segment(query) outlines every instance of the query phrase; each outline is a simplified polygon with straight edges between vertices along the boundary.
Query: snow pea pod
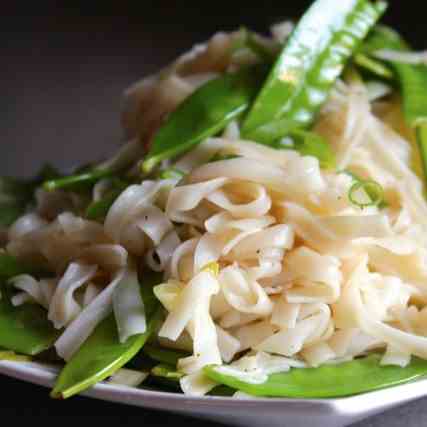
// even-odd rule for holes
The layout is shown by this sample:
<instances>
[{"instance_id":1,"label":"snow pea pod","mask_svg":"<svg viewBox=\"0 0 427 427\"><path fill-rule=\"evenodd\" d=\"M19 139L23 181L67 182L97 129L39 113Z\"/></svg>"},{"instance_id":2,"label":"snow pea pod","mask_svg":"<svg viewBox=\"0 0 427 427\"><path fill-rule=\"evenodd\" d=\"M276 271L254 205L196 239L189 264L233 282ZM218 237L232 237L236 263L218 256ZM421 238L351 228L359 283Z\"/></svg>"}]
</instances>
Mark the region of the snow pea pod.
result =
<instances>
[{"instance_id":1,"label":"snow pea pod","mask_svg":"<svg viewBox=\"0 0 427 427\"><path fill-rule=\"evenodd\" d=\"M402 91L403 103L403 109L406 120L410 126L415 128L419 125L427 121L427 98L425 95L425 90L427 86L427 66L422 64L409 64L396 61L387 61L394 71L394 76ZM392 29L385 26L377 26L372 32L362 47L362 51L368 55L372 55L377 51L384 49L388 49L398 51L409 51L410 47L402 37Z\"/></svg>"},{"instance_id":2,"label":"snow pea pod","mask_svg":"<svg viewBox=\"0 0 427 427\"><path fill-rule=\"evenodd\" d=\"M402 92L403 110L406 121L409 126L414 129L417 135L417 141L424 172L425 182L427 182L427 99L426 95L427 81L427 66L424 64L409 64L396 61L387 61L393 69L397 82ZM373 55L375 51L383 49L389 49L399 51L409 51L411 46L396 32L390 28L383 26L377 26L362 47L364 53Z\"/></svg>"},{"instance_id":3,"label":"snow pea pod","mask_svg":"<svg viewBox=\"0 0 427 427\"><path fill-rule=\"evenodd\" d=\"M321 106L326 100L330 90L351 56L385 10L387 5L385 2L371 2L367 0L352 0L343 2L334 0L317 0L305 14L288 40L244 122L242 131L244 136L251 139L252 133L259 127L280 118L296 121L303 127L310 126Z\"/></svg>"},{"instance_id":4,"label":"snow pea pod","mask_svg":"<svg viewBox=\"0 0 427 427\"><path fill-rule=\"evenodd\" d=\"M157 284L161 282L161 277L154 275L144 275L144 284L141 289L148 320L146 333L131 336L124 343L120 343L118 335L116 321L113 314L103 320L61 371L51 395L54 398L68 398L88 388L110 376L134 357L141 349L158 326L162 318L162 312L158 302L151 297L151 281Z\"/></svg>"},{"instance_id":5,"label":"snow pea pod","mask_svg":"<svg viewBox=\"0 0 427 427\"><path fill-rule=\"evenodd\" d=\"M143 349L144 354L150 358L160 363L173 366L177 366L178 360L182 358L188 357L190 354L186 352L182 351L167 349L158 347L151 345L146 345Z\"/></svg>"},{"instance_id":6,"label":"snow pea pod","mask_svg":"<svg viewBox=\"0 0 427 427\"><path fill-rule=\"evenodd\" d=\"M17 275L29 273L30 269L26 266L21 263L13 256L9 254L0 252L0 280L7 280Z\"/></svg>"},{"instance_id":7,"label":"snow pea pod","mask_svg":"<svg viewBox=\"0 0 427 427\"><path fill-rule=\"evenodd\" d=\"M37 266L22 262L15 257L5 252L0 251L0 281L6 281L11 278L18 275L22 274L39 275L47 276L50 274L48 272Z\"/></svg>"},{"instance_id":8,"label":"snow pea pod","mask_svg":"<svg viewBox=\"0 0 427 427\"><path fill-rule=\"evenodd\" d=\"M204 369L205 373L209 378L233 388L255 396L272 397L319 398L342 397L393 386L414 380L427 374L427 361L414 357L409 365L404 368L396 366L380 366L381 355L375 354L367 357L335 365L325 365L315 368L292 369L288 372L273 374L268 377L265 382L257 383L246 380L244 376L240 378L221 371L221 367L215 366L209 366Z\"/></svg>"},{"instance_id":9,"label":"snow pea pod","mask_svg":"<svg viewBox=\"0 0 427 427\"><path fill-rule=\"evenodd\" d=\"M8 361L23 362L27 362L32 360L31 357L25 355L21 355L17 354L12 351L4 351L0 350L0 361Z\"/></svg>"},{"instance_id":10,"label":"snow pea pod","mask_svg":"<svg viewBox=\"0 0 427 427\"><path fill-rule=\"evenodd\" d=\"M24 214L28 205L33 201L34 191L43 181L43 180L57 176L57 172L50 165L46 165L41 170L34 178L28 179L20 179L8 177L0 177L0 226L8 227L22 215Z\"/></svg>"},{"instance_id":11,"label":"snow pea pod","mask_svg":"<svg viewBox=\"0 0 427 427\"><path fill-rule=\"evenodd\" d=\"M427 65L412 65L397 63L393 63L393 67L396 73L402 91L403 101L403 111L408 125L415 130L417 138L416 137L424 175L424 179L425 187L427 184L427 99L426 95L427 81Z\"/></svg>"},{"instance_id":12,"label":"snow pea pod","mask_svg":"<svg viewBox=\"0 0 427 427\"><path fill-rule=\"evenodd\" d=\"M95 202L93 202L87 207L86 212L86 218L90 220L99 220L105 218L109 210L115 201L122 192L122 190L112 190L101 199Z\"/></svg>"},{"instance_id":13,"label":"snow pea pod","mask_svg":"<svg viewBox=\"0 0 427 427\"><path fill-rule=\"evenodd\" d=\"M293 144L293 149L294 149L304 156L312 156L318 159L321 167L327 169L332 169L335 165L335 155L327 140L320 135L315 133L302 130L294 130L288 135L292 138Z\"/></svg>"},{"instance_id":14,"label":"snow pea pod","mask_svg":"<svg viewBox=\"0 0 427 427\"><path fill-rule=\"evenodd\" d=\"M301 124L296 121L283 118L280 119L275 119L271 121L264 125L258 127L251 132L251 139L259 143L272 146L295 130L301 128Z\"/></svg>"},{"instance_id":15,"label":"snow pea pod","mask_svg":"<svg viewBox=\"0 0 427 427\"><path fill-rule=\"evenodd\" d=\"M229 73L208 82L198 89L179 106L169 117L165 124L155 134L150 150L142 165L144 172L149 172L161 161L179 154L189 149L206 138L216 134L225 128L227 124L244 113L256 95L266 74L265 66L254 66L240 69L237 73Z\"/></svg>"},{"instance_id":16,"label":"snow pea pod","mask_svg":"<svg viewBox=\"0 0 427 427\"><path fill-rule=\"evenodd\" d=\"M331 147L325 138L318 134L300 129L298 123L285 119L273 121L268 124L257 129L254 135L254 139L258 142L271 146L277 149L292 149L299 152L302 156L312 156L318 158L321 168L329 169L335 167L335 155Z\"/></svg>"},{"instance_id":17,"label":"snow pea pod","mask_svg":"<svg viewBox=\"0 0 427 427\"><path fill-rule=\"evenodd\" d=\"M88 388L110 376L124 365L137 354L155 329L161 317L160 309L148 323L147 330L144 334L139 334L131 337L124 343L120 343L117 331L116 322L113 314L111 315L100 324L66 365L61 372L51 393L51 397L56 398L68 398Z\"/></svg>"},{"instance_id":18,"label":"snow pea pod","mask_svg":"<svg viewBox=\"0 0 427 427\"><path fill-rule=\"evenodd\" d=\"M360 47L359 52L369 55L371 55L375 52L383 49L402 50L410 50L409 44L402 38L398 32L391 28L385 25L376 25L369 35Z\"/></svg>"},{"instance_id":19,"label":"snow pea pod","mask_svg":"<svg viewBox=\"0 0 427 427\"><path fill-rule=\"evenodd\" d=\"M86 218L90 220L100 220L104 218L107 214L109 210L119 196L131 183L125 182L120 180L116 180L113 185L113 188L109 191L99 200L93 202L87 207L86 212Z\"/></svg>"},{"instance_id":20,"label":"snow pea pod","mask_svg":"<svg viewBox=\"0 0 427 427\"><path fill-rule=\"evenodd\" d=\"M59 335L59 333L48 320L46 311L39 306L31 304L26 304L19 307L14 307L3 295L0 301L0 347L25 355L36 355L50 348Z\"/></svg>"},{"instance_id":21,"label":"snow pea pod","mask_svg":"<svg viewBox=\"0 0 427 427\"><path fill-rule=\"evenodd\" d=\"M7 280L19 274L32 274L37 270L32 267L22 264L14 257L6 253L0 253L0 287L1 291L0 306L0 348L6 349L27 355L36 355L49 348L59 335L59 331L55 330L52 325L48 320L46 311L42 308L36 305L30 304L25 304L19 307L14 307L9 300L10 289L3 285Z\"/></svg>"},{"instance_id":22,"label":"snow pea pod","mask_svg":"<svg viewBox=\"0 0 427 427\"><path fill-rule=\"evenodd\" d=\"M257 57L267 63L272 63L276 60L281 47L279 43L268 45L267 46L257 34L252 32L243 26L240 30L239 36L236 40L231 49L233 53L239 52L241 50L247 50L253 53Z\"/></svg>"},{"instance_id":23,"label":"snow pea pod","mask_svg":"<svg viewBox=\"0 0 427 427\"><path fill-rule=\"evenodd\" d=\"M25 204L15 200L12 201L0 202L0 226L8 227L14 223L20 216L24 214L25 210Z\"/></svg>"},{"instance_id":24,"label":"snow pea pod","mask_svg":"<svg viewBox=\"0 0 427 427\"><path fill-rule=\"evenodd\" d=\"M162 363L152 368L150 375L151 380L156 384L167 388L176 390L181 391L180 383L180 379L186 375L176 370L173 365L167 364ZM235 390L225 385L220 384L216 386L209 392L207 394L211 396L224 396L226 397L234 395Z\"/></svg>"}]
</instances>

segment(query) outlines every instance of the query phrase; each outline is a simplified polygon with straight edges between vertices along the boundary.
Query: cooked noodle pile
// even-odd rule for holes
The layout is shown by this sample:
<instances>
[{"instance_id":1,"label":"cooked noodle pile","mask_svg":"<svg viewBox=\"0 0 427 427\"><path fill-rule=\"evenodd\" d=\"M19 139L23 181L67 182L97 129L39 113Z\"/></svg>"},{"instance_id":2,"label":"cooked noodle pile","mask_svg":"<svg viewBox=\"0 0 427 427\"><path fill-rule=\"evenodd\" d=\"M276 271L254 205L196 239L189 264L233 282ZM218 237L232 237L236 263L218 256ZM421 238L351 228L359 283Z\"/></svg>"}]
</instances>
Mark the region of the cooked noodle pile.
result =
<instances>
[{"instance_id":1,"label":"cooked noodle pile","mask_svg":"<svg viewBox=\"0 0 427 427\"><path fill-rule=\"evenodd\" d=\"M180 383L187 394L205 394L216 384L202 376L201 369L208 364L224 364L224 372L232 372L254 382L262 382L269 373L286 371L291 367L317 366L351 359L380 348L384 353L382 364L408 365L412 354L427 359L427 206L414 160L413 136L404 126L398 97L381 97L388 88L365 86L352 74L339 81L315 124L315 131L328 140L337 156L337 170L321 170L318 159L290 150L278 150L240 138L239 124L233 121L221 136L209 139L167 166L184 172L183 178L160 179L150 176L126 188L111 207L103 223L83 219L81 207L88 203L81 194L62 191L37 193L37 208L23 216L8 230L6 251L20 259L41 265L56 276L39 280L26 274L13 278L15 306L34 300L48 310L48 317L57 329L65 328L55 345L58 354L68 361L103 318L114 310L121 342L147 328L136 273L144 266L163 274L163 283L155 287L155 294L165 309L165 317L156 335L161 346L190 350L191 356L179 359L178 370L186 374ZM240 51L231 55L229 47L239 34L218 34L205 46L199 46L158 75L144 80L128 90L124 122L128 136L148 140L167 114L200 85L223 72L257 61L250 52ZM347 171L379 184L384 192L384 203L355 204L349 197L355 180ZM117 163L141 150L139 142L131 142L113 162ZM99 200L112 183L104 178L93 189L92 200ZM353 196L362 201L370 199L365 187L361 185ZM286 37L288 26L276 27L276 37ZM115 292L126 277L126 290ZM129 171L134 174L141 154Z\"/></svg>"}]
</instances>

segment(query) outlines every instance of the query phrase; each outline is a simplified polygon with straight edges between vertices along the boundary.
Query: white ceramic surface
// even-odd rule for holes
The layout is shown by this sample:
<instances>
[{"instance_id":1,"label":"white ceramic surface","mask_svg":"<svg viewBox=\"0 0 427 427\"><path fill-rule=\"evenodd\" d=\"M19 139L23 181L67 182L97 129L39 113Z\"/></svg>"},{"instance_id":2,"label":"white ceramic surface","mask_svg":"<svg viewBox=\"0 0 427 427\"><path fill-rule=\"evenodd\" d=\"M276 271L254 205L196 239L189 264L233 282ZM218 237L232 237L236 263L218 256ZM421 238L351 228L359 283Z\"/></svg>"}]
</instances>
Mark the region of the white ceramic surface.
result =
<instances>
[{"instance_id":1,"label":"white ceramic surface","mask_svg":"<svg viewBox=\"0 0 427 427\"><path fill-rule=\"evenodd\" d=\"M86 396L104 400L143 407L180 413L184 415L202 418L237 426L254 427L266 426L271 427L343 427L385 410L427 395L427 379L384 390L347 398L337 399L312 400L286 399L253 399L243 400L215 397L191 398L178 394L148 391L140 389L101 383L82 394ZM0 366L0 373L32 383L48 387L52 386L56 373L54 369L50 369L35 363L20 363L1 361Z\"/></svg>"}]
</instances>

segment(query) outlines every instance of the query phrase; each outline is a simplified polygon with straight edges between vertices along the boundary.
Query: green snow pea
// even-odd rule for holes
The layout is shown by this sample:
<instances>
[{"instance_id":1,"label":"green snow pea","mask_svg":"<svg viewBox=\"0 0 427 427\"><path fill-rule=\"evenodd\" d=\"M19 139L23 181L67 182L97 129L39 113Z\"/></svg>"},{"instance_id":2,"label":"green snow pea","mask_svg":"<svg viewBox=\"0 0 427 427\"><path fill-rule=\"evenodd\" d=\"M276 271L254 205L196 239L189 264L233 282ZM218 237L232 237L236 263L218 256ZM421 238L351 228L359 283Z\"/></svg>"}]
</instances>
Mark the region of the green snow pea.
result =
<instances>
[{"instance_id":1,"label":"green snow pea","mask_svg":"<svg viewBox=\"0 0 427 427\"><path fill-rule=\"evenodd\" d=\"M272 63L277 59L277 55L280 50L280 44L278 43L274 45L268 46L264 43L262 41L257 34L251 31L244 27L241 27L239 36L232 47L232 53L240 51L238 50L246 49L250 51L254 54L260 59L267 63Z\"/></svg>"},{"instance_id":2,"label":"green snow pea","mask_svg":"<svg viewBox=\"0 0 427 427\"><path fill-rule=\"evenodd\" d=\"M427 98L426 94L427 82L427 66L423 64L410 64L393 61L387 61L393 69L397 82L401 89L403 101L403 110L407 124L415 130L426 182L427 184ZM375 51L383 49L389 49L399 51L409 51L411 46L396 32L390 28L383 26L377 26L372 32L362 47L364 53L372 55Z\"/></svg>"},{"instance_id":3,"label":"green snow pea","mask_svg":"<svg viewBox=\"0 0 427 427\"><path fill-rule=\"evenodd\" d=\"M107 214L109 210L119 196L123 190L116 189L109 192L101 199L95 202L93 202L87 207L86 212L86 218L90 220L102 220Z\"/></svg>"},{"instance_id":4,"label":"green snow pea","mask_svg":"<svg viewBox=\"0 0 427 427\"><path fill-rule=\"evenodd\" d=\"M411 65L394 63L394 68L398 77L402 89L403 101L403 108L407 123L411 127L415 130L417 138L417 143L419 151L424 174L424 179L425 187L427 184L427 99L426 95L427 81L427 66L423 65Z\"/></svg>"},{"instance_id":5,"label":"green snow pea","mask_svg":"<svg viewBox=\"0 0 427 427\"><path fill-rule=\"evenodd\" d=\"M46 165L41 170L34 178L26 179L22 179L7 177L0 177L0 227L8 227L25 213L27 207L34 199L34 190L46 179L52 177L56 177L57 173L50 165Z\"/></svg>"},{"instance_id":6,"label":"green snow pea","mask_svg":"<svg viewBox=\"0 0 427 427\"><path fill-rule=\"evenodd\" d=\"M14 307L3 294L0 300L0 347L19 353L26 355L36 355L50 348L59 335L60 332L55 329L47 318L47 314L45 310L39 306L31 304L25 304L18 307Z\"/></svg>"},{"instance_id":7,"label":"green snow pea","mask_svg":"<svg viewBox=\"0 0 427 427\"><path fill-rule=\"evenodd\" d=\"M427 81L427 65L413 65L393 63L393 67L397 75L402 92L403 100L403 110L407 121L410 126L414 128L427 124L427 99L426 95Z\"/></svg>"},{"instance_id":8,"label":"green snow pea","mask_svg":"<svg viewBox=\"0 0 427 427\"><path fill-rule=\"evenodd\" d=\"M100 200L92 202L86 209L86 218L90 220L102 220L107 214L109 210L116 200L120 195L120 194L131 184L120 180L115 180L117 181L113 184L113 188L104 195Z\"/></svg>"},{"instance_id":9,"label":"green snow pea","mask_svg":"<svg viewBox=\"0 0 427 427\"><path fill-rule=\"evenodd\" d=\"M31 357L25 355L21 355L17 354L12 351L6 351L0 350L0 361L8 361L23 362L32 361Z\"/></svg>"},{"instance_id":10,"label":"green snow pea","mask_svg":"<svg viewBox=\"0 0 427 427\"><path fill-rule=\"evenodd\" d=\"M0 286L2 281L6 281L11 278L18 275L24 274L28 274L38 276L48 276L51 274L38 266L22 262L15 257L7 253L0 250Z\"/></svg>"},{"instance_id":11,"label":"green snow pea","mask_svg":"<svg viewBox=\"0 0 427 427\"><path fill-rule=\"evenodd\" d=\"M133 358L141 349L158 326L162 318L162 310L159 304L151 294L152 284L158 284L161 280L161 276L157 274L145 274L144 283L141 289L147 316L147 329L145 333L132 336L125 343L120 343L118 335L116 322L113 314L103 320L61 371L51 395L54 398L68 398L88 388L110 376Z\"/></svg>"},{"instance_id":12,"label":"green snow pea","mask_svg":"<svg viewBox=\"0 0 427 427\"><path fill-rule=\"evenodd\" d=\"M286 44L243 123L243 136L252 139L253 132L259 127L281 118L298 122L303 127L310 126L321 106L326 100L332 86L343 70L346 64L375 23L384 12L387 6L385 2L371 2L367 0L355 0L343 2L335 0L317 0L304 15Z\"/></svg>"},{"instance_id":13,"label":"green snow pea","mask_svg":"<svg viewBox=\"0 0 427 427\"><path fill-rule=\"evenodd\" d=\"M25 204L20 201L12 200L8 200L10 201L5 201L0 203L0 226L8 227L14 223L18 218L24 214L25 210Z\"/></svg>"},{"instance_id":14,"label":"green snow pea","mask_svg":"<svg viewBox=\"0 0 427 427\"><path fill-rule=\"evenodd\" d=\"M181 391L180 384L180 379L185 376L185 374L176 370L176 369L173 365L162 363L152 368L150 373L150 377L155 384L164 386L170 389L170 388ZM207 395L214 396L231 396L234 394L235 390L225 385L219 384L212 389Z\"/></svg>"},{"instance_id":15,"label":"green snow pea","mask_svg":"<svg viewBox=\"0 0 427 427\"><path fill-rule=\"evenodd\" d=\"M427 374L427 361L413 357L411 364L404 368L396 366L380 366L381 355L375 354L367 357L335 365L326 365L316 368L291 369L287 372L270 375L264 383L258 384L221 372L221 367L215 366L205 367L204 372L209 378L233 388L255 396L272 397L315 398L326 398L347 396L393 386L414 380Z\"/></svg>"},{"instance_id":16,"label":"green snow pea","mask_svg":"<svg viewBox=\"0 0 427 427\"><path fill-rule=\"evenodd\" d=\"M312 156L318 159L321 167L327 169L335 168L335 155L327 140L320 135L312 132L301 130L295 130L288 133L293 142L293 149L294 149L304 156Z\"/></svg>"},{"instance_id":17,"label":"green snow pea","mask_svg":"<svg viewBox=\"0 0 427 427\"><path fill-rule=\"evenodd\" d=\"M35 355L51 347L53 343L59 335L59 331L55 330L52 325L48 320L46 311L39 306L30 304L25 304L19 307L14 307L9 300L10 289L3 284L9 279L20 274L33 274L36 270L29 266L22 264L14 257L6 253L0 253L0 288L1 292L0 305L0 348L6 349L27 355Z\"/></svg>"},{"instance_id":18,"label":"green snow pea","mask_svg":"<svg viewBox=\"0 0 427 427\"><path fill-rule=\"evenodd\" d=\"M301 128L301 124L296 121L285 118L281 118L279 119L275 119L263 125L258 127L251 132L251 139L261 144L273 146L278 143L281 139L289 135L293 131Z\"/></svg>"},{"instance_id":19,"label":"green snow pea","mask_svg":"<svg viewBox=\"0 0 427 427\"><path fill-rule=\"evenodd\" d=\"M427 123L423 123L417 126L417 141L420 153L424 175L425 183L426 186L427 180Z\"/></svg>"},{"instance_id":20,"label":"green snow pea","mask_svg":"<svg viewBox=\"0 0 427 427\"><path fill-rule=\"evenodd\" d=\"M207 394L207 395L211 396L224 397L229 397L233 396L236 390L230 387L223 385L218 385Z\"/></svg>"},{"instance_id":21,"label":"green snow pea","mask_svg":"<svg viewBox=\"0 0 427 427\"><path fill-rule=\"evenodd\" d=\"M155 329L160 319L160 309L148 323L147 330L144 334L139 334L131 337L124 343L120 343L117 332L116 322L113 314L103 321L102 321L91 335L66 365L61 372L51 393L51 397L56 398L68 398L88 388L110 376L124 365L137 354Z\"/></svg>"},{"instance_id":22,"label":"green snow pea","mask_svg":"<svg viewBox=\"0 0 427 427\"><path fill-rule=\"evenodd\" d=\"M400 34L393 29L385 25L381 25L379 24L374 27L371 32L361 46L358 51L368 55L372 55L376 51L384 49L401 50L410 50L410 46L400 35Z\"/></svg>"},{"instance_id":23,"label":"green snow pea","mask_svg":"<svg viewBox=\"0 0 427 427\"><path fill-rule=\"evenodd\" d=\"M20 262L13 256L4 252L0 252L0 279L5 281L15 276L22 274L27 274L32 270L28 266L24 265Z\"/></svg>"},{"instance_id":24,"label":"green snow pea","mask_svg":"<svg viewBox=\"0 0 427 427\"><path fill-rule=\"evenodd\" d=\"M162 160L175 156L189 149L206 138L216 134L225 128L228 123L240 116L246 111L259 89L266 74L265 66L253 66L242 69L235 73L229 73L208 82L198 89L179 106L169 117L165 124L155 134L151 148L142 166L144 171L148 173Z\"/></svg>"},{"instance_id":25,"label":"green snow pea","mask_svg":"<svg viewBox=\"0 0 427 427\"><path fill-rule=\"evenodd\" d=\"M426 95L427 83L427 65L410 65L393 62L392 66L396 74L402 91L403 101L403 109L406 120L409 126L415 130L417 137L417 143L419 150L424 173L425 184L427 184L427 99Z\"/></svg>"},{"instance_id":26,"label":"green snow pea","mask_svg":"<svg viewBox=\"0 0 427 427\"><path fill-rule=\"evenodd\" d=\"M297 151L304 156L312 156L317 158L322 168L329 169L335 167L335 155L331 147L324 137L318 134L300 129L298 124L292 121L285 119L273 121L268 124L257 129L254 135L256 141L273 147L277 149L292 149Z\"/></svg>"},{"instance_id":27,"label":"green snow pea","mask_svg":"<svg viewBox=\"0 0 427 427\"><path fill-rule=\"evenodd\" d=\"M154 360L160 363L173 366L177 366L178 360L187 357L191 354L183 351L167 349L150 345L146 345L143 349L143 353L153 360Z\"/></svg>"}]
</instances>

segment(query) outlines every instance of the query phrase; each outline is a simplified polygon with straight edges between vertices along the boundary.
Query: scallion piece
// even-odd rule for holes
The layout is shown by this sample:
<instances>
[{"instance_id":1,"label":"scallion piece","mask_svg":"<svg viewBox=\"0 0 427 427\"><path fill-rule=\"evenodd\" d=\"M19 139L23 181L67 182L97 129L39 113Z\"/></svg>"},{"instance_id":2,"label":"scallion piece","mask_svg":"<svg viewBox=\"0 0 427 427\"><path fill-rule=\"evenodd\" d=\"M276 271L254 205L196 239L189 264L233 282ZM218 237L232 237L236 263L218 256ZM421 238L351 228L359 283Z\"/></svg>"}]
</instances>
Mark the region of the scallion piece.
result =
<instances>
[{"instance_id":1,"label":"scallion piece","mask_svg":"<svg viewBox=\"0 0 427 427\"><path fill-rule=\"evenodd\" d=\"M82 186L95 184L98 181L103 178L106 178L112 176L112 172L107 169L95 169L79 174L73 175L51 180L45 181L43 185L43 188L48 191L52 191L60 189L65 189L69 190L80 189L83 187Z\"/></svg>"},{"instance_id":2,"label":"scallion piece","mask_svg":"<svg viewBox=\"0 0 427 427\"><path fill-rule=\"evenodd\" d=\"M354 63L361 68L376 76L384 79L391 80L394 78L394 74L392 70L379 61L374 59L369 56L362 53L359 53L354 56Z\"/></svg>"},{"instance_id":3,"label":"scallion piece","mask_svg":"<svg viewBox=\"0 0 427 427\"><path fill-rule=\"evenodd\" d=\"M348 193L349 200L353 205L358 207L362 209L373 206L380 206L384 201L384 192L383 188L380 184L375 181L371 180L359 180L354 183L351 187ZM363 192L361 197L361 191L365 191L364 192L369 200L363 199Z\"/></svg>"},{"instance_id":4,"label":"scallion piece","mask_svg":"<svg viewBox=\"0 0 427 427\"><path fill-rule=\"evenodd\" d=\"M159 175L160 179L180 179L185 176L185 173L182 171L176 168L169 168L162 171L161 171Z\"/></svg>"},{"instance_id":5,"label":"scallion piece","mask_svg":"<svg viewBox=\"0 0 427 427\"><path fill-rule=\"evenodd\" d=\"M175 366L164 364L160 364L156 366L151 370L151 375L155 377L158 377L174 381L177 381L182 378L185 374L176 370Z\"/></svg>"}]
</instances>

